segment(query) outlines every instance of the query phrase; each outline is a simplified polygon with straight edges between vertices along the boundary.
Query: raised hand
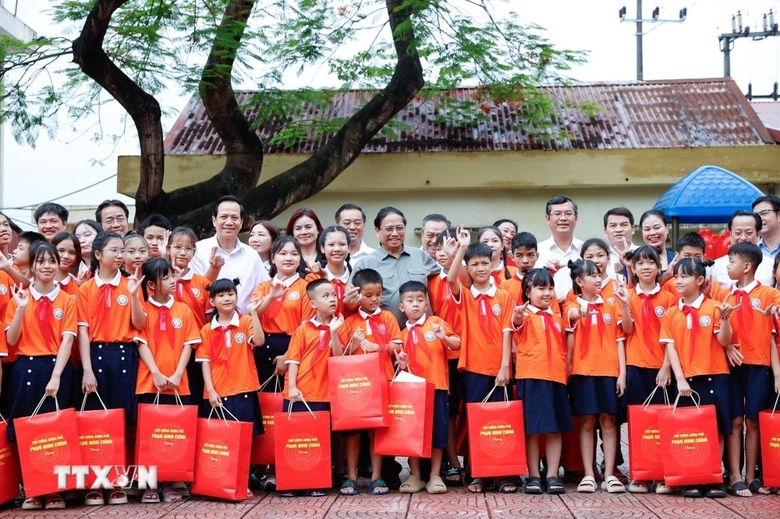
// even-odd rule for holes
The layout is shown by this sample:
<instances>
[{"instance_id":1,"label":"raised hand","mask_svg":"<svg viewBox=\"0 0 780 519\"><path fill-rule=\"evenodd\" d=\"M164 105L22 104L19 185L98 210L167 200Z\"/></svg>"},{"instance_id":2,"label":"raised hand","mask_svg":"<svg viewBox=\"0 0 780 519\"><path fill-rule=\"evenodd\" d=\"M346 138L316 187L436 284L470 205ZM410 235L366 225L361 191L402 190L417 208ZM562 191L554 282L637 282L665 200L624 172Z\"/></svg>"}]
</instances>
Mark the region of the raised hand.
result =
<instances>
[{"instance_id":1,"label":"raised hand","mask_svg":"<svg viewBox=\"0 0 780 519\"><path fill-rule=\"evenodd\" d=\"M137 294L139 289L141 286L145 276L138 277L140 273L140 269L136 267L135 273L128 278L128 292L132 295Z\"/></svg>"},{"instance_id":2,"label":"raised hand","mask_svg":"<svg viewBox=\"0 0 780 519\"><path fill-rule=\"evenodd\" d=\"M261 300L257 299L251 299L248 305L247 306L247 312L250 314L256 313L261 303Z\"/></svg>"},{"instance_id":3,"label":"raised hand","mask_svg":"<svg viewBox=\"0 0 780 519\"><path fill-rule=\"evenodd\" d=\"M462 226L458 226L457 231L458 243L459 247L464 248L468 247L471 243L471 238L469 230Z\"/></svg>"},{"instance_id":4,"label":"raised hand","mask_svg":"<svg viewBox=\"0 0 780 519\"><path fill-rule=\"evenodd\" d=\"M209 259L209 264L213 267L217 268L221 268L225 263L225 257L217 253L218 248L215 246L213 246L211 252Z\"/></svg>"},{"instance_id":5,"label":"raised hand","mask_svg":"<svg viewBox=\"0 0 780 519\"><path fill-rule=\"evenodd\" d=\"M11 285L11 289L12 295L17 304L18 309L23 309L27 307L29 303L29 292L20 285L14 285Z\"/></svg>"},{"instance_id":6,"label":"raised hand","mask_svg":"<svg viewBox=\"0 0 780 519\"><path fill-rule=\"evenodd\" d=\"M269 295L273 299L277 299L283 295L287 291L288 287L284 283L280 281L275 277L271 283L271 287L269 291Z\"/></svg>"}]
</instances>

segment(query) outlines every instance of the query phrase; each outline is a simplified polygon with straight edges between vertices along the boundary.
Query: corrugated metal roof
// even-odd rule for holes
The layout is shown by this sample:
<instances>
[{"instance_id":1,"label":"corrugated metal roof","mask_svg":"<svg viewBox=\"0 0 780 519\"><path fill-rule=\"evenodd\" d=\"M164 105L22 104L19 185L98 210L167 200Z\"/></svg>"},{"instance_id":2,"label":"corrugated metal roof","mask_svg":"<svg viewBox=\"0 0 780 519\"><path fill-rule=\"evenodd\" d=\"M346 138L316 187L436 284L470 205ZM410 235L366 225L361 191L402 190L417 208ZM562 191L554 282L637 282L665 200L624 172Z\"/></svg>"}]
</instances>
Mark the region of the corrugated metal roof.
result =
<instances>
[{"instance_id":1,"label":"corrugated metal roof","mask_svg":"<svg viewBox=\"0 0 780 519\"><path fill-rule=\"evenodd\" d=\"M766 101L762 102L752 101L751 106L776 142L780 144L780 102L776 101Z\"/></svg>"},{"instance_id":2,"label":"corrugated metal roof","mask_svg":"<svg viewBox=\"0 0 780 519\"><path fill-rule=\"evenodd\" d=\"M524 123L515 103L480 103L478 90L474 88L455 89L441 95L465 101L475 101L474 112L480 111L488 116L485 121L467 115L459 123L437 99L418 97L398 114L399 127L394 138L379 134L364 148L363 153L430 151L496 151L546 149L620 149L763 145L775 142L735 83L729 78L714 79L585 84L568 87L544 87L559 109L560 116L550 121L566 135L552 140L538 137L544 131ZM224 149L206 114L197 93L191 99L165 139L165 151L170 155L224 154ZM334 94L333 101L326 110L310 105L301 120L326 117L348 118L355 113L373 93L368 91L357 90ZM266 153L313 153L331 137L327 136L300 141L291 148L266 145ZM261 122L256 130L264 143L280 128L279 120ZM237 92L239 105L243 105L255 92ZM249 108L245 113L250 123L255 123L257 110ZM586 112L580 108L584 102L595 103L595 111Z\"/></svg>"}]
</instances>

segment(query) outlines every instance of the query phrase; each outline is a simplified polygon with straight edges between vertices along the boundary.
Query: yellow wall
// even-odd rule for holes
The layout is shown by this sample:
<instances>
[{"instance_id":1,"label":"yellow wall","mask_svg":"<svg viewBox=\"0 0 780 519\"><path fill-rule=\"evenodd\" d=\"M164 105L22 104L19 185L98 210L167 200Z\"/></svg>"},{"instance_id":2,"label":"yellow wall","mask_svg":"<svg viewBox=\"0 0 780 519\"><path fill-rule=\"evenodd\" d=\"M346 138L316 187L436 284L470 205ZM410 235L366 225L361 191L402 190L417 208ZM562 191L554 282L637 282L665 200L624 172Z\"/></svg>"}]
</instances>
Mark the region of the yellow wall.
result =
<instances>
[{"instance_id":1,"label":"yellow wall","mask_svg":"<svg viewBox=\"0 0 780 519\"><path fill-rule=\"evenodd\" d=\"M503 152L464 152L364 154L321 193L279 215L274 221L283 226L296 207L307 206L315 210L324 225L330 225L336 208L347 201L363 206L371 222L378 209L386 205L396 206L404 212L411 227L419 227L421 218L429 212L442 212L456 223L478 226L491 223L499 218L511 218L519 221L521 229L533 232L540 240L550 236L544 220L544 207L547 200L558 194L565 194L576 200L580 207L580 219L576 235L581 238L603 235L602 215L608 208L624 204L638 217L644 210L649 209L667 188L686 174L703 165L714 164L739 174L763 189L779 180L780 146L761 146L651 150L603 150ZM166 160L165 191L206 179L220 170L225 157L205 156L168 156ZM118 191L132 196L138 186L139 157L119 157ZM261 182L302 161L301 155L267 155ZM375 246L376 236L369 229L365 240ZM409 243L419 243L419 238L409 236Z\"/></svg>"}]
</instances>

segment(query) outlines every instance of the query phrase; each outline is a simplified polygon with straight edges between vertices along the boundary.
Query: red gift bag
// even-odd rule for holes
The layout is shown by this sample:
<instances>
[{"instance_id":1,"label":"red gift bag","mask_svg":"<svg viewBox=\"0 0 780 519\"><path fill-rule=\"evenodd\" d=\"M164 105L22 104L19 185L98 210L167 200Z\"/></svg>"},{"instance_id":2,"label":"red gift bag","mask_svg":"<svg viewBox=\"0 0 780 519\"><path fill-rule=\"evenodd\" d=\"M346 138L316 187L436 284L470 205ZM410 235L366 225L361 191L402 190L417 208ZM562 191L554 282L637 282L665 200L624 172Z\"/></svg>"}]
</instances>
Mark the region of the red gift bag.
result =
<instances>
[{"instance_id":1,"label":"red gift bag","mask_svg":"<svg viewBox=\"0 0 780 519\"><path fill-rule=\"evenodd\" d=\"M565 431L561 433L562 441L561 462L561 466L564 467L567 473L584 471L584 465L583 465L579 434L580 428L580 418L576 416L572 416L573 427L573 431ZM543 448L547 448L542 436L540 439L540 449L544 452Z\"/></svg>"},{"instance_id":2,"label":"red gift bag","mask_svg":"<svg viewBox=\"0 0 780 519\"><path fill-rule=\"evenodd\" d=\"M331 456L330 413L326 411L312 412L276 413L274 417L275 435L276 478L278 490L297 490L330 488L332 484L331 469Z\"/></svg>"},{"instance_id":3,"label":"red gift bag","mask_svg":"<svg viewBox=\"0 0 780 519\"><path fill-rule=\"evenodd\" d=\"M10 443L7 438L7 422L0 414L0 505L13 499L20 494L20 484L21 480L20 473L19 462L16 450Z\"/></svg>"},{"instance_id":4,"label":"red gift bag","mask_svg":"<svg viewBox=\"0 0 780 519\"><path fill-rule=\"evenodd\" d=\"M774 409L770 410L759 412L760 448L762 457L763 482L766 487L780 487L780 415L775 412L778 403L776 398Z\"/></svg>"},{"instance_id":5,"label":"red gift bag","mask_svg":"<svg viewBox=\"0 0 780 519\"><path fill-rule=\"evenodd\" d=\"M76 415L76 420L83 464L97 467L114 466L125 467L126 463L125 436L125 409L107 409L99 395L95 392L104 410L84 411L86 401L90 393L85 393L80 411ZM91 488L97 478L91 470L86 477L86 488ZM124 473L113 473L112 477L124 476ZM118 480L114 486L122 486Z\"/></svg>"},{"instance_id":6,"label":"red gift bag","mask_svg":"<svg viewBox=\"0 0 780 519\"><path fill-rule=\"evenodd\" d=\"M681 486L723 483L715 405L699 406L695 398L696 407L677 408L678 396L674 408L657 410L657 414L660 432L665 486Z\"/></svg>"},{"instance_id":7,"label":"red gift bag","mask_svg":"<svg viewBox=\"0 0 780 519\"><path fill-rule=\"evenodd\" d=\"M27 498L76 489L76 478L72 476L66 477L65 485L61 485L58 477L55 473L55 466L65 466L82 465L81 453L74 408L60 410L57 403L55 412L37 414L46 397L44 396L30 417L16 418L14 424L24 487Z\"/></svg>"},{"instance_id":8,"label":"red gift bag","mask_svg":"<svg viewBox=\"0 0 780 519\"><path fill-rule=\"evenodd\" d=\"M259 391L258 396L264 428L264 434L253 436L251 450L251 464L266 465L273 465L275 462L275 434L274 415L283 411L283 396L281 392L276 392L272 393ZM273 378L278 382L278 378L274 374Z\"/></svg>"},{"instance_id":9,"label":"red gift bag","mask_svg":"<svg viewBox=\"0 0 780 519\"><path fill-rule=\"evenodd\" d=\"M434 385L427 382L398 382L394 381L390 383L388 388L389 412L391 418L390 427L376 429L374 439L374 453L389 456L406 456L420 458L429 458L431 454L433 415Z\"/></svg>"},{"instance_id":10,"label":"red gift bag","mask_svg":"<svg viewBox=\"0 0 780 519\"><path fill-rule=\"evenodd\" d=\"M193 480L194 474L196 436L197 426L197 407L189 405L162 405L155 404L138 404L138 411L136 441L135 464L146 467L157 466L157 481L189 482Z\"/></svg>"},{"instance_id":11,"label":"red gift bag","mask_svg":"<svg viewBox=\"0 0 780 519\"><path fill-rule=\"evenodd\" d=\"M527 472L525 436L523 409L523 401L510 401L505 387L505 402L487 402L495 387L482 403L467 403L468 432L471 472L473 477L516 476Z\"/></svg>"},{"instance_id":12,"label":"red gift bag","mask_svg":"<svg viewBox=\"0 0 780 519\"><path fill-rule=\"evenodd\" d=\"M388 413L388 386L383 355L365 354L350 356L332 357L328 358L328 369L329 389L331 397L332 430L336 431L380 428L390 426L390 417Z\"/></svg>"},{"instance_id":13,"label":"red gift bag","mask_svg":"<svg viewBox=\"0 0 780 519\"><path fill-rule=\"evenodd\" d=\"M657 412L663 409L671 409L668 399L668 393L664 388L665 404L650 405L658 386L650 395L642 405L627 405L628 427L628 442L630 466L630 476L631 480L644 481L661 480L665 477L661 450L661 443Z\"/></svg>"},{"instance_id":14,"label":"red gift bag","mask_svg":"<svg viewBox=\"0 0 780 519\"><path fill-rule=\"evenodd\" d=\"M236 420L227 420L224 414L225 408L216 408L223 416L212 419L198 419L197 430L195 466L192 493L207 496L231 500L243 500L248 498L247 489L250 459L244 454L251 449L253 426L252 422L243 422Z\"/></svg>"}]
</instances>

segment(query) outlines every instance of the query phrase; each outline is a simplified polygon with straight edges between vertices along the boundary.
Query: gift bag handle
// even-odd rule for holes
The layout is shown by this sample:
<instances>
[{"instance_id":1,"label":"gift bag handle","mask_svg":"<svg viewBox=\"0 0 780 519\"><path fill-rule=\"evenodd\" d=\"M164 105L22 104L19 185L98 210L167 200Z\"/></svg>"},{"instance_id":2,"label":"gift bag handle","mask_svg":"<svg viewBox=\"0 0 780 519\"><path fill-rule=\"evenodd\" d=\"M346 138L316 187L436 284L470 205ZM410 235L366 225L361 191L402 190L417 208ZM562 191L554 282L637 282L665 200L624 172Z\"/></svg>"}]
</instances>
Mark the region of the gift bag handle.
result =
<instances>
[{"instance_id":1,"label":"gift bag handle","mask_svg":"<svg viewBox=\"0 0 780 519\"><path fill-rule=\"evenodd\" d=\"M780 394L777 395L773 408L771 416L773 419L778 404L778 400L780 400Z\"/></svg>"},{"instance_id":2,"label":"gift bag handle","mask_svg":"<svg viewBox=\"0 0 780 519\"><path fill-rule=\"evenodd\" d=\"M79 413L80 414L84 412L85 411L85 407L88 395L92 393L85 393L83 398L81 407ZM93 392L97 397L106 414L108 414L108 410L102 399L97 391Z\"/></svg>"},{"instance_id":3,"label":"gift bag handle","mask_svg":"<svg viewBox=\"0 0 780 519\"><path fill-rule=\"evenodd\" d=\"M2 414L0 414L0 423L6 424L7 425L8 423L5 418L4 418Z\"/></svg>"},{"instance_id":4,"label":"gift bag handle","mask_svg":"<svg viewBox=\"0 0 780 519\"><path fill-rule=\"evenodd\" d=\"M183 401L182 400L177 390L174 390L174 393L176 405L181 406L179 407L184 407ZM161 392L158 390L155 396L153 403L156 407L159 407L160 403L160 398Z\"/></svg>"},{"instance_id":5,"label":"gift bag handle","mask_svg":"<svg viewBox=\"0 0 780 519\"><path fill-rule=\"evenodd\" d=\"M301 395L301 400L307 409L310 414L316 419L317 418L316 416L304 398ZM293 403L295 403L289 400L290 404L288 410L288 421L291 419Z\"/></svg>"},{"instance_id":6,"label":"gift bag handle","mask_svg":"<svg viewBox=\"0 0 780 519\"><path fill-rule=\"evenodd\" d=\"M396 378L401 371L402 371L398 365L396 365L395 373L394 374L393 378L390 382L390 386L394 383ZM411 369L407 364L407 367L405 371L411 374L413 374L413 373Z\"/></svg>"},{"instance_id":7,"label":"gift bag handle","mask_svg":"<svg viewBox=\"0 0 780 519\"><path fill-rule=\"evenodd\" d=\"M45 400L49 395L44 394L44 395L39 402L31 415L28 419L28 420L32 420L33 417L37 415L43 404ZM60 413L60 410L58 402L56 395L52 396L53 397L55 401L55 405L56 413Z\"/></svg>"},{"instance_id":8,"label":"gift bag handle","mask_svg":"<svg viewBox=\"0 0 780 519\"><path fill-rule=\"evenodd\" d=\"M698 411L701 412L700 406L701 400L700 396L697 392L692 390L690 397L693 401ZM679 392L674 402L674 406L672 410L672 415L675 412L680 398Z\"/></svg>"},{"instance_id":9,"label":"gift bag handle","mask_svg":"<svg viewBox=\"0 0 780 519\"><path fill-rule=\"evenodd\" d=\"M664 398L664 402L667 407L670 407L671 405L670 401L666 387L660 388L662 387L657 385L654 389L642 404L646 410L653 398L658 389L661 388L663 391Z\"/></svg>"},{"instance_id":10,"label":"gift bag handle","mask_svg":"<svg viewBox=\"0 0 780 519\"><path fill-rule=\"evenodd\" d=\"M279 382L279 378L276 374L272 374L269 378L262 383L260 387L260 391L263 391L266 386L270 383L273 378L274 380L275 385L274 390L274 394L278 393L280 388Z\"/></svg>"},{"instance_id":11,"label":"gift bag handle","mask_svg":"<svg viewBox=\"0 0 780 519\"><path fill-rule=\"evenodd\" d=\"M229 426L229 422L227 420L227 416L224 414L227 413L231 417L232 417L234 421L239 422L238 418L223 405L219 405L211 408L207 421L210 421L212 414L216 412L217 418L221 418L225 422L226 426Z\"/></svg>"},{"instance_id":12,"label":"gift bag handle","mask_svg":"<svg viewBox=\"0 0 780 519\"><path fill-rule=\"evenodd\" d=\"M486 403L488 403L489 400L495 389L499 386L495 385L493 387L481 403L481 406L484 407ZM509 401L509 397L508 393L507 386L503 386L504 393L504 397L505 397L504 401L507 402Z\"/></svg>"}]
</instances>

